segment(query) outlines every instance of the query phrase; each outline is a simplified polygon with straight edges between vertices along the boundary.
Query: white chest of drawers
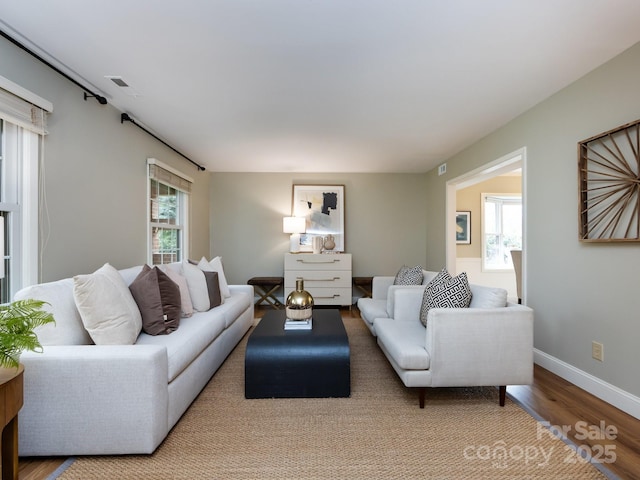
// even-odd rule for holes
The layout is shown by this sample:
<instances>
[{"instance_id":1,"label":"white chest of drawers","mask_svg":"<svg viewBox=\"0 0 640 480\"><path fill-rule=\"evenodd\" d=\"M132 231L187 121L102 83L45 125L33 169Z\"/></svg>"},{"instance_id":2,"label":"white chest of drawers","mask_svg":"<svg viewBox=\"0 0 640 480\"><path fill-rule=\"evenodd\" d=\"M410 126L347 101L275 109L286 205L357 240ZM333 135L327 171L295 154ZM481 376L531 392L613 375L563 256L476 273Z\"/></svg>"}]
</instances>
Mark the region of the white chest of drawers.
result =
<instances>
[{"instance_id":1,"label":"white chest of drawers","mask_svg":"<svg viewBox=\"0 0 640 480\"><path fill-rule=\"evenodd\" d=\"M313 296L315 305L335 305L350 306L352 302L352 259L351 254L340 253L336 254L320 254L304 253L296 254L286 253L284 261L284 287L285 299L288 294L295 289L297 278L302 278L304 282L304 288Z\"/></svg>"}]
</instances>

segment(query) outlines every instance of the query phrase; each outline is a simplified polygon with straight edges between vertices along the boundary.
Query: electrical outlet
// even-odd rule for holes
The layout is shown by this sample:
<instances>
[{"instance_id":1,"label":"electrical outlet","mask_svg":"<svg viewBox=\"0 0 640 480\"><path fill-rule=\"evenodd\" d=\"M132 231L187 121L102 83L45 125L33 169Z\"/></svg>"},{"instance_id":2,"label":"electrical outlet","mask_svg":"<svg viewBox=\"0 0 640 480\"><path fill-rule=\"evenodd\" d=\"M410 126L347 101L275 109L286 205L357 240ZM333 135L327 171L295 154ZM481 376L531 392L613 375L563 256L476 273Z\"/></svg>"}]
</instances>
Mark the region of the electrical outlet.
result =
<instances>
[{"instance_id":1,"label":"electrical outlet","mask_svg":"<svg viewBox=\"0 0 640 480\"><path fill-rule=\"evenodd\" d=\"M439 165L438 170L438 174L439 176L444 174L445 172L446 174L446 163Z\"/></svg>"},{"instance_id":2,"label":"electrical outlet","mask_svg":"<svg viewBox=\"0 0 640 480\"><path fill-rule=\"evenodd\" d=\"M604 349L603 344L599 342L593 341L592 344L592 357L597 360L602 361L604 361Z\"/></svg>"}]
</instances>

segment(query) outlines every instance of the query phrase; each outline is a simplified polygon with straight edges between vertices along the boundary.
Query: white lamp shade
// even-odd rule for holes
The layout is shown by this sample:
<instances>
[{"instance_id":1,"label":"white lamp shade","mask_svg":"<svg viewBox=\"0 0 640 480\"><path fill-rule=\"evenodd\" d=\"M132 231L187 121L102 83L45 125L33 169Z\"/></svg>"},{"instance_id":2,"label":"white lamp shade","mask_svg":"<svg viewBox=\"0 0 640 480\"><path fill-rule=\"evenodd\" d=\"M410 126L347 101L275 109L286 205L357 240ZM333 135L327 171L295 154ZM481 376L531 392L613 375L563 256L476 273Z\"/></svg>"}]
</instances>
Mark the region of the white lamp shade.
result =
<instances>
[{"instance_id":1,"label":"white lamp shade","mask_svg":"<svg viewBox=\"0 0 640 480\"><path fill-rule=\"evenodd\" d=\"M283 233L297 234L304 233L306 229L306 219L303 217L283 217Z\"/></svg>"}]
</instances>

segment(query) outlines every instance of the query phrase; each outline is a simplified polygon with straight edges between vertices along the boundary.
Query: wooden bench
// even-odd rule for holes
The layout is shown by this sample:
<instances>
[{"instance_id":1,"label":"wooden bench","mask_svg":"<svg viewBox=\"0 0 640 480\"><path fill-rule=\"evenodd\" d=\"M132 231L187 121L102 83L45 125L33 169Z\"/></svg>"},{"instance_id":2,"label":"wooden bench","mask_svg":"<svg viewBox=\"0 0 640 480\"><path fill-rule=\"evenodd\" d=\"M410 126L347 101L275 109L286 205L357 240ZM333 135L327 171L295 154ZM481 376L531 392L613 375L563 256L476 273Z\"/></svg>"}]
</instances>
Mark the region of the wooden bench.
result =
<instances>
[{"instance_id":1,"label":"wooden bench","mask_svg":"<svg viewBox=\"0 0 640 480\"><path fill-rule=\"evenodd\" d=\"M373 277L353 277L352 280L353 286L363 293L363 298L368 298L372 296L372 281Z\"/></svg>"},{"instance_id":2,"label":"wooden bench","mask_svg":"<svg viewBox=\"0 0 640 480\"><path fill-rule=\"evenodd\" d=\"M284 277L252 277L247 282L248 285L252 285L260 297L255 303L256 307L266 302L266 304L270 305L275 309L279 309L283 304L276 298L274 294L284 283Z\"/></svg>"}]
</instances>

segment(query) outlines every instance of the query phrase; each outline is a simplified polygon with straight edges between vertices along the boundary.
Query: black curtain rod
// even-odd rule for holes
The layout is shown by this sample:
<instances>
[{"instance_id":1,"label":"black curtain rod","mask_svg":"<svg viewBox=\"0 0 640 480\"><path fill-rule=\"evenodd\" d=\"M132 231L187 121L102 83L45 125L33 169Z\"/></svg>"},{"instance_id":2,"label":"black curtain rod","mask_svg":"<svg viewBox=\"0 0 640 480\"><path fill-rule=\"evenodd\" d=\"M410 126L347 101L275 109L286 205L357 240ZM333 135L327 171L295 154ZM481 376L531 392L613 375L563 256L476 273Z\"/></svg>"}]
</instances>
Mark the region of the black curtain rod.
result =
<instances>
[{"instance_id":1,"label":"black curtain rod","mask_svg":"<svg viewBox=\"0 0 640 480\"><path fill-rule=\"evenodd\" d=\"M86 92L85 95L85 100L90 97L94 97L102 105L107 104L107 99L104 97L95 93L90 89L86 87L67 74L27 47L12 37L2 30L0 30L0 35L16 46L29 54L79 87Z\"/></svg>"},{"instance_id":2,"label":"black curtain rod","mask_svg":"<svg viewBox=\"0 0 640 480\"><path fill-rule=\"evenodd\" d=\"M16 46L32 56L85 91L84 96L85 101L89 98L95 98L102 105L107 104L107 99L89 89L36 53L0 29L0 36L1 36ZM121 113L121 124L125 121L129 121L178 154L196 166L199 171L204 171L206 168L198 164L180 152L148 130L135 122L127 113Z\"/></svg>"},{"instance_id":3,"label":"black curtain rod","mask_svg":"<svg viewBox=\"0 0 640 480\"><path fill-rule=\"evenodd\" d=\"M138 123L126 113L121 113L121 124L127 121L132 123L155 139L163 144L190 162L197 167L199 171L205 171L205 167L197 163L173 147Z\"/></svg>"}]
</instances>

